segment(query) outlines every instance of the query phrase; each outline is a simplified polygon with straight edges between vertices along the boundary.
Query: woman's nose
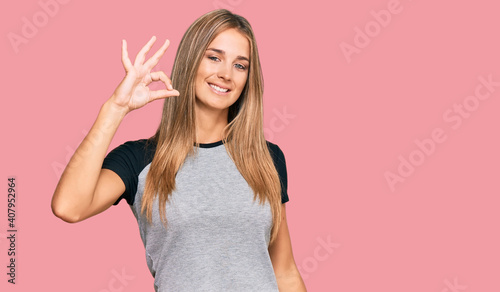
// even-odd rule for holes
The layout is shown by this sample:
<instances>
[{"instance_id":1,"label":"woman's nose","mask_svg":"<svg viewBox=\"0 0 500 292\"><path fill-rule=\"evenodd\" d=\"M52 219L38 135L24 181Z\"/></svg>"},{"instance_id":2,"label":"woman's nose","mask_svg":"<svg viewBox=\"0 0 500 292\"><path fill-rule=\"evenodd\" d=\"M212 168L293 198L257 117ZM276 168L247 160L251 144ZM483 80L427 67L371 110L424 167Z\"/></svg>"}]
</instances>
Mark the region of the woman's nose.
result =
<instances>
[{"instance_id":1,"label":"woman's nose","mask_svg":"<svg viewBox=\"0 0 500 292\"><path fill-rule=\"evenodd\" d=\"M231 65L229 64L221 64L218 68L218 77L221 78L228 80L230 80L232 76L231 75L232 70L231 69Z\"/></svg>"}]
</instances>

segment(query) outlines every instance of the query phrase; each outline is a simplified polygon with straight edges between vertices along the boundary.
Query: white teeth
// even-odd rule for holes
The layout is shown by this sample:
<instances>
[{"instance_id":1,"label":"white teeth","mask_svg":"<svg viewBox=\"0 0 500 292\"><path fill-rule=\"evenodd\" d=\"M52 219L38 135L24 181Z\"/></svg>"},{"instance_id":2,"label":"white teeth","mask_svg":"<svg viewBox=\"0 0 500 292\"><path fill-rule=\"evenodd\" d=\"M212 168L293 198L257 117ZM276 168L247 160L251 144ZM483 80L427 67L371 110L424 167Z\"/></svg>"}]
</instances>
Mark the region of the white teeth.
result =
<instances>
[{"instance_id":1,"label":"white teeth","mask_svg":"<svg viewBox=\"0 0 500 292\"><path fill-rule=\"evenodd\" d=\"M227 92L228 90L229 89L224 89L217 86L213 84L210 84L211 87L220 92Z\"/></svg>"}]
</instances>

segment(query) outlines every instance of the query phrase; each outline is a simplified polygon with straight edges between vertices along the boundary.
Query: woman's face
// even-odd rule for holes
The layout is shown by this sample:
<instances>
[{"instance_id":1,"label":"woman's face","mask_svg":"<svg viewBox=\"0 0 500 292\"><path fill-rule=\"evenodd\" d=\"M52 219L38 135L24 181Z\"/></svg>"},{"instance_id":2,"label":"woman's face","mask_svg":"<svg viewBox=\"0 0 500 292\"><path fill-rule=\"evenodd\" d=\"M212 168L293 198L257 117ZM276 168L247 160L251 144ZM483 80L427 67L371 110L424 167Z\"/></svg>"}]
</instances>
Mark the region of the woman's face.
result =
<instances>
[{"instance_id":1,"label":"woman's face","mask_svg":"<svg viewBox=\"0 0 500 292\"><path fill-rule=\"evenodd\" d=\"M225 111L238 99L247 81L250 58L250 47L248 39L242 34L235 29L230 28L222 32L209 44L200 64L195 78L196 110Z\"/></svg>"}]
</instances>

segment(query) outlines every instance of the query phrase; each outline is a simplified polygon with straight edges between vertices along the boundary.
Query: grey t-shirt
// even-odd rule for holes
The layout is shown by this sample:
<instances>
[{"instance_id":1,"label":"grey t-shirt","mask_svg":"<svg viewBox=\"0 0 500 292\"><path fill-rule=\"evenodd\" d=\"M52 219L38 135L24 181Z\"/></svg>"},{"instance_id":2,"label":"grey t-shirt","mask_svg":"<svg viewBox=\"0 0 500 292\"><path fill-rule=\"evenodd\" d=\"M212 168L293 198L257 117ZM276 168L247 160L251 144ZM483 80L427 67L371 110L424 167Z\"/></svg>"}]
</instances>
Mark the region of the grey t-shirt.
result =
<instances>
[{"instance_id":1,"label":"grey t-shirt","mask_svg":"<svg viewBox=\"0 0 500 292\"><path fill-rule=\"evenodd\" d=\"M146 178L155 150L155 145L146 143L146 139L126 142L112 150L105 158L102 167L113 171L119 175L127 189L113 205L117 205L122 198L126 200L137 220L142 240L144 244L147 264L154 279L155 291L167 292L198 291L279 291L268 250L272 220L272 215L269 203L260 206L258 198L253 202L254 195L253 191L230 158L222 141L200 145L196 156L187 157L176 176L176 187L166 205L167 229L165 229L159 215L158 198L153 203L153 224L149 224L145 216L140 214L142 197ZM267 142L282 184L282 203L288 202L286 165L283 152L275 143Z\"/></svg>"}]
</instances>

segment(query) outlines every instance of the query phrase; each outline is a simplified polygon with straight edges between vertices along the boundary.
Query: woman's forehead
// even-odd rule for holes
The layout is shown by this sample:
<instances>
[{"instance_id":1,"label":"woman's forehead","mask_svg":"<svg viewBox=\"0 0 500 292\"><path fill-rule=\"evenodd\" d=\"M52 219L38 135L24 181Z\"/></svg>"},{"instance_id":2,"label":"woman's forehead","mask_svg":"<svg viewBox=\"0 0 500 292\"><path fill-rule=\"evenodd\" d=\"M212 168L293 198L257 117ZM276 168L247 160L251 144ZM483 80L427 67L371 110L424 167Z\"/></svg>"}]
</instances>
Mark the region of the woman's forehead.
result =
<instances>
[{"instance_id":1,"label":"woman's forehead","mask_svg":"<svg viewBox=\"0 0 500 292\"><path fill-rule=\"evenodd\" d=\"M236 58L238 56L244 57L249 60L250 58L250 44L248 38L236 29L232 28L219 33L209 45L207 50L214 50L223 51L228 57L232 57Z\"/></svg>"}]
</instances>

